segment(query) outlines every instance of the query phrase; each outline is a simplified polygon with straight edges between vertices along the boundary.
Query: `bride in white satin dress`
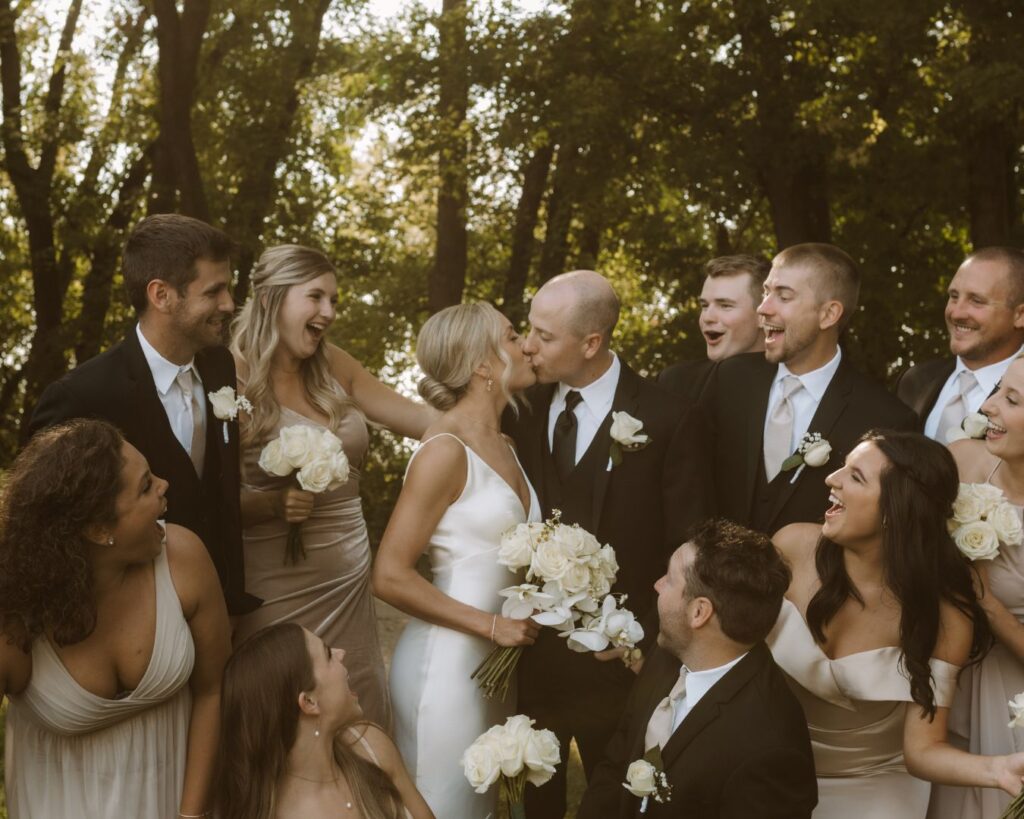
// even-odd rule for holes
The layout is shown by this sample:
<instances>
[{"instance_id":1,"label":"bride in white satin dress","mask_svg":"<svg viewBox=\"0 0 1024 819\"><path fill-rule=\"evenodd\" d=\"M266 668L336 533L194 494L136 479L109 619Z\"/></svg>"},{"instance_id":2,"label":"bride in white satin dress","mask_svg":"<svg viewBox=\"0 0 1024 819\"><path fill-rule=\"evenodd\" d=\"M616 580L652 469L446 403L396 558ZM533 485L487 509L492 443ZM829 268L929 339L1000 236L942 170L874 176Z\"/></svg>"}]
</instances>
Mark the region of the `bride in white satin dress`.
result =
<instances>
[{"instance_id":1,"label":"bride in white satin dress","mask_svg":"<svg viewBox=\"0 0 1024 819\"><path fill-rule=\"evenodd\" d=\"M405 483L381 543L373 573L374 590L377 596L414 617L401 636L392 661L390 687L395 719L395 740L419 790L437 817L480 819L496 816L497 788L477 795L466 781L459 761L464 751L482 732L513 713L514 691L506 702L485 699L470 676L494 645L517 646L533 644L538 628L533 622L501 617L499 590L519 582L496 558L501 534L518 523L540 520L539 503L508 440L500 433L500 419L513 394L535 383L532 367L510 322L488 303L452 306L432 316L422 328L417 345L417 359L426 376L420 382L420 395L445 414L427 431L407 470ZM415 563L425 551L429 557L432 583L418 574Z\"/></svg>"}]
</instances>

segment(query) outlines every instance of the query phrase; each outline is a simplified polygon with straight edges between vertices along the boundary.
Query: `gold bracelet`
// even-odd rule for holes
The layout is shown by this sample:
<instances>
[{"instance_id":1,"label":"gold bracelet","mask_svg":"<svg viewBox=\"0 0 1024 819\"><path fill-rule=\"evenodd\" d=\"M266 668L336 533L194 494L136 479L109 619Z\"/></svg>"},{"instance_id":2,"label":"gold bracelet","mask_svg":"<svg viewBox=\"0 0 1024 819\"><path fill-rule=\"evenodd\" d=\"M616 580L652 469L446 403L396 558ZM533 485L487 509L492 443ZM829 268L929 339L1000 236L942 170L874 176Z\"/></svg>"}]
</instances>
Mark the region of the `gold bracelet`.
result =
<instances>
[{"instance_id":1,"label":"gold bracelet","mask_svg":"<svg viewBox=\"0 0 1024 819\"><path fill-rule=\"evenodd\" d=\"M180 819L206 819L211 815L209 811L206 811L200 814L185 814L181 812L176 815Z\"/></svg>"}]
</instances>

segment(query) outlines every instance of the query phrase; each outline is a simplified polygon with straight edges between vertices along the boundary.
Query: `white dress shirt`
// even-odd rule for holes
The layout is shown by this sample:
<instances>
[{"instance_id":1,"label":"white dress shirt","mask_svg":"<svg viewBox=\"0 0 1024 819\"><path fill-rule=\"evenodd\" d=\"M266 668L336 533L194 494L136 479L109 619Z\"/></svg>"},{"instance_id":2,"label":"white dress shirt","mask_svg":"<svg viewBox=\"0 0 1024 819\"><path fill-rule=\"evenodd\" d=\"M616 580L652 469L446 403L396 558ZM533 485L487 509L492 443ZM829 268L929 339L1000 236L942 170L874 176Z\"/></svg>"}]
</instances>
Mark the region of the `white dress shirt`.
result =
<instances>
[{"instance_id":1,"label":"white dress shirt","mask_svg":"<svg viewBox=\"0 0 1024 819\"><path fill-rule=\"evenodd\" d=\"M966 395L968 413L977 412L1003 376L1009 365L1024 350L1023 346L1021 350L1004 360L972 371L977 383ZM957 356L955 367L938 396L924 426L924 434L931 438L935 438L943 411L947 405L958 393L958 380L960 373L968 369L961 358Z\"/></svg>"},{"instance_id":2,"label":"white dress shirt","mask_svg":"<svg viewBox=\"0 0 1024 819\"><path fill-rule=\"evenodd\" d=\"M200 417L198 421L201 429L206 429L206 402L201 379L193 360L184 365L177 365L163 357L148 341L137 323L136 330L143 353L152 375L160 399L175 437L190 457L193 433L192 396L186 395L177 380L179 372L187 371L191 373L192 385L192 392L198 404Z\"/></svg>"},{"instance_id":3,"label":"white dress shirt","mask_svg":"<svg viewBox=\"0 0 1024 819\"><path fill-rule=\"evenodd\" d=\"M551 401L548 420L548 439L549 447L553 448L553 436L557 418L565 407L565 398L568 392L575 389L580 393L582 399L577 405L574 411L577 421L575 464L578 463L590 445L597 431L611 410L621 370L620 363L613 352L611 365L600 377L586 387L578 389L559 382Z\"/></svg>"},{"instance_id":4,"label":"white dress shirt","mask_svg":"<svg viewBox=\"0 0 1024 819\"><path fill-rule=\"evenodd\" d=\"M675 701L673 717L673 733L677 730L682 721L714 685L720 681L748 652L744 653L727 664L715 668L699 671L687 671L684 665L680 672L686 671L685 686L686 691L685 696Z\"/></svg>"},{"instance_id":5,"label":"white dress shirt","mask_svg":"<svg viewBox=\"0 0 1024 819\"><path fill-rule=\"evenodd\" d=\"M793 453L807 431L821 401L840 364L841 352L837 346L835 355L828 363L816 370L797 376L791 372L783 362L779 366L769 394L768 408L765 416L764 427L767 432L768 420L776 404L782 397L782 380L789 375L793 375L799 379L804 388L792 393L790 397L794 415L789 452Z\"/></svg>"}]
</instances>

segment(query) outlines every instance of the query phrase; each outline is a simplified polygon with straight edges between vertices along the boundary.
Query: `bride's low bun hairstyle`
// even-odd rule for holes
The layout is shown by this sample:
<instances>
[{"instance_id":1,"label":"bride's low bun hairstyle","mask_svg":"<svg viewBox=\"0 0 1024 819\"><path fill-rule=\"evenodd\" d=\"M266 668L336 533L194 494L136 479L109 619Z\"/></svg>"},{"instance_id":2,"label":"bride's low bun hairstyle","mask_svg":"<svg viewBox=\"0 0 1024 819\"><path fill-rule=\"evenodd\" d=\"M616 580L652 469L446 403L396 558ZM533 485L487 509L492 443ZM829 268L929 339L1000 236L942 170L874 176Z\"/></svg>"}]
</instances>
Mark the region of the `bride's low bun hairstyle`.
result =
<instances>
[{"instance_id":1,"label":"bride's low bun hairstyle","mask_svg":"<svg viewBox=\"0 0 1024 819\"><path fill-rule=\"evenodd\" d=\"M448 307L431 316L424 324L417 339L416 359L425 376L418 383L419 394L432 406L442 411L450 409L461 399L468 389L476 369L493 354L506 364L500 383L500 388L514 408L515 402L507 387L507 380L510 374L510 361L501 344L505 321L501 313L488 302L475 302Z\"/></svg>"}]
</instances>

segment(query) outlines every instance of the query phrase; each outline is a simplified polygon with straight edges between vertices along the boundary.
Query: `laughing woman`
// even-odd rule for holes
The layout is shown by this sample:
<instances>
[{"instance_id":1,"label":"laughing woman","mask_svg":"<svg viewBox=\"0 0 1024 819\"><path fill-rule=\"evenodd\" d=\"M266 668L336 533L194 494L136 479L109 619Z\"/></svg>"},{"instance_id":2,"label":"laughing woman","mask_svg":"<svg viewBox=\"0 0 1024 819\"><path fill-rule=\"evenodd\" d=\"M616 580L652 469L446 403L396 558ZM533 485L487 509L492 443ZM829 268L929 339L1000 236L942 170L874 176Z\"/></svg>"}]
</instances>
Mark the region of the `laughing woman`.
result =
<instances>
[{"instance_id":1,"label":"laughing woman","mask_svg":"<svg viewBox=\"0 0 1024 819\"><path fill-rule=\"evenodd\" d=\"M847 458L844 467L827 477L832 501L823 526L796 524L780 529L774 540L793 568L793 579L777 625L767 641L778 663L791 678L808 720L818 776L819 802L814 819L922 819L927 812L931 782L1019 792L1024 771L1024 754L981 756L953 748L946 739L949 714L960 669L979 659L991 640L986 619L974 592L970 568L955 546L945 526L959 487L955 465L947 449L918 433L869 432Z\"/></svg>"},{"instance_id":2,"label":"laughing woman","mask_svg":"<svg viewBox=\"0 0 1024 819\"><path fill-rule=\"evenodd\" d=\"M265 625L296 621L332 646L345 648L353 686L368 720L390 728L391 718L370 584L370 549L359 491L360 468L364 465L369 441L366 418L400 434L419 438L436 412L400 396L368 373L353 357L327 341L326 332L336 317L337 283L334 266L319 250L284 244L264 251L252 274L253 293L236 321L232 344L241 392L252 402L252 413L243 417L242 508L247 589L265 600L260 609L242 618L235 633L236 643ZM267 474L257 465L262 447L285 427L293 424L331 430L342 442L351 467L349 479L342 487L315 495L298 489L290 479ZM285 561L288 526L301 523L305 555L295 563Z\"/></svg>"},{"instance_id":3,"label":"laughing woman","mask_svg":"<svg viewBox=\"0 0 1024 819\"><path fill-rule=\"evenodd\" d=\"M981 601L998 641L984 659L964 674L949 718L952 742L972 752L986 754L1007 754L1024 748L1024 729L1009 726L1007 702L1024 689L1024 546L1003 546L994 559L976 563L985 581L986 592ZM986 440L958 440L949 448L957 462L961 481L968 483L988 483L1001 490L1020 515L1024 509L1024 360L1017 359L1010 365L996 391L981 407L991 423ZM1006 794L988 789L939 787L934 790L929 815L933 819L976 819L1000 815L1010 800Z\"/></svg>"}]
</instances>

